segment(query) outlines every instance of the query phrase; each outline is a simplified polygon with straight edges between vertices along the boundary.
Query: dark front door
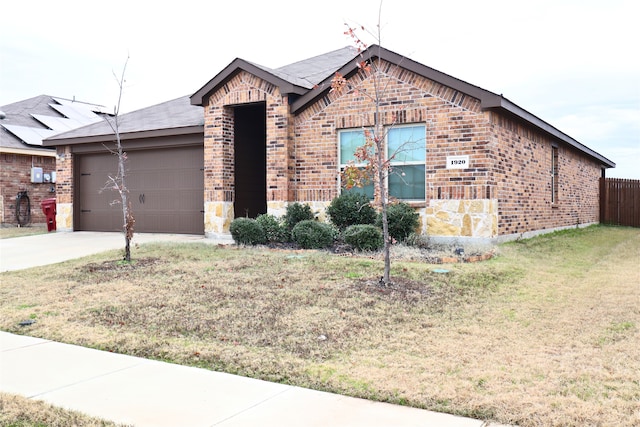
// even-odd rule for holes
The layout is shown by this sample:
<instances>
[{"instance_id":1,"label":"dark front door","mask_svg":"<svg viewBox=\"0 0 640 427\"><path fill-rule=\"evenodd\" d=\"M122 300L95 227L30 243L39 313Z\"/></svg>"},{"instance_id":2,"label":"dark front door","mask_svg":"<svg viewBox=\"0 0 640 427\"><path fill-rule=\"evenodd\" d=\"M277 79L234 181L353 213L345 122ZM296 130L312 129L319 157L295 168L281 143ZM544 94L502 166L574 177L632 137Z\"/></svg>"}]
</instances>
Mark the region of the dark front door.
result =
<instances>
[{"instance_id":1,"label":"dark front door","mask_svg":"<svg viewBox=\"0 0 640 427\"><path fill-rule=\"evenodd\" d=\"M247 217L254 218L261 214L266 213L267 209L266 193L266 111L264 103L247 105L234 108L234 131L235 190L234 209L235 217Z\"/></svg>"}]
</instances>

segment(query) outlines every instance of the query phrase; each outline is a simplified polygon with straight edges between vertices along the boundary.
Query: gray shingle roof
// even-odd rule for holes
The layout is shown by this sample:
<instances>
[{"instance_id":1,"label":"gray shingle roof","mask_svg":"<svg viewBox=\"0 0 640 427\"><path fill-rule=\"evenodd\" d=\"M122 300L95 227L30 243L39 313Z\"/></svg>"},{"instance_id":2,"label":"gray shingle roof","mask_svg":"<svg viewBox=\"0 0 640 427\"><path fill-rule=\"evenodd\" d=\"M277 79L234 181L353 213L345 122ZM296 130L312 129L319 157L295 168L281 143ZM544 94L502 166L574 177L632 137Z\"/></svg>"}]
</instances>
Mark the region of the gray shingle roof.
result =
<instances>
[{"instance_id":1,"label":"gray shingle roof","mask_svg":"<svg viewBox=\"0 0 640 427\"><path fill-rule=\"evenodd\" d=\"M119 116L119 130L121 134L127 134L141 132L204 126L204 112L202 107L190 105L188 95L179 98L124 114ZM114 136L113 128L105 121L98 123L86 126L48 138L44 144L49 146L56 145L56 141L80 138L102 136Z\"/></svg>"},{"instance_id":2,"label":"gray shingle roof","mask_svg":"<svg viewBox=\"0 0 640 427\"><path fill-rule=\"evenodd\" d=\"M357 56L357 52L355 48L351 47L345 47L340 49L310 58L281 67L274 70L277 75L285 79L289 76L302 84L299 85L310 89L332 75L348 62Z\"/></svg>"}]
</instances>

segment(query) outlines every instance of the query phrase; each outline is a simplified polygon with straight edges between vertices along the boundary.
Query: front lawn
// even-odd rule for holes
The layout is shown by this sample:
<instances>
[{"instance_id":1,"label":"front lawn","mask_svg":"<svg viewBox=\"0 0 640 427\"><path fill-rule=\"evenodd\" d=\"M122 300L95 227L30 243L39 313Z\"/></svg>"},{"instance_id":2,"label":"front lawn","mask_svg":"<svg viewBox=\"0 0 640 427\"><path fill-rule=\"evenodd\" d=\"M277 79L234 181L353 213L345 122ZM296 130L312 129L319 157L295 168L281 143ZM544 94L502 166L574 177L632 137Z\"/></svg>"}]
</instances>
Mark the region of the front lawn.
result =
<instances>
[{"instance_id":1,"label":"front lawn","mask_svg":"<svg viewBox=\"0 0 640 427\"><path fill-rule=\"evenodd\" d=\"M291 251L260 248L217 247L204 244L144 244L133 252L133 264L122 264L116 251L58 265L0 274L0 326L2 330L92 347L362 397L525 426L598 425L630 426L640 424L640 276L640 229L596 226L502 245L496 258L483 263L443 265L396 261L393 265L394 287L380 288L377 283L382 270L382 261L364 257L341 256L319 251ZM23 328L17 324L27 318L36 322ZM433 272L444 267L449 273Z\"/></svg>"},{"instance_id":2,"label":"front lawn","mask_svg":"<svg viewBox=\"0 0 640 427\"><path fill-rule=\"evenodd\" d=\"M45 225L30 225L22 227L19 227L5 224L5 225L0 226L0 239L20 237L39 234L43 234L47 233L47 229Z\"/></svg>"}]
</instances>

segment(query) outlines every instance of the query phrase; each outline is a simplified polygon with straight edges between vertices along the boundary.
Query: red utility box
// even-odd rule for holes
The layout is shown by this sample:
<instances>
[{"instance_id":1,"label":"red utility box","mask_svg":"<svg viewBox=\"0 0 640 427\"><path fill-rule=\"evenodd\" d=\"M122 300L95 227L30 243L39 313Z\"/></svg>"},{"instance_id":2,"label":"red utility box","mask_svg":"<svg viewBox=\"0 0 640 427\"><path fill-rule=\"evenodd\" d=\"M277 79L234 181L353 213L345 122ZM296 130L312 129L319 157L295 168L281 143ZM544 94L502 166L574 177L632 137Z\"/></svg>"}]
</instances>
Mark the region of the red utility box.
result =
<instances>
[{"instance_id":1,"label":"red utility box","mask_svg":"<svg viewBox=\"0 0 640 427\"><path fill-rule=\"evenodd\" d=\"M41 200L41 206L42 210L46 217L47 225L47 230L50 232L56 230L56 198L49 198Z\"/></svg>"}]
</instances>

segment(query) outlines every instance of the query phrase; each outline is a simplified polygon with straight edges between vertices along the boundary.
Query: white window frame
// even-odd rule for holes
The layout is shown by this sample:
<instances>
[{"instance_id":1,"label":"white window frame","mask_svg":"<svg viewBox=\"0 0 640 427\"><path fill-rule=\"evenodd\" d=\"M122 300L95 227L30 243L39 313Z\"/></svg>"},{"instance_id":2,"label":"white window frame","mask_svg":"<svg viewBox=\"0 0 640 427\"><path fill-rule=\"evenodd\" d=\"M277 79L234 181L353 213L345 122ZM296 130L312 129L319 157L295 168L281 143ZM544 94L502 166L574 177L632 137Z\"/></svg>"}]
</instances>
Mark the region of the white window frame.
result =
<instances>
[{"instance_id":1,"label":"white window frame","mask_svg":"<svg viewBox=\"0 0 640 427\"><path fill-rule=\"evenodd\" d=\"M387 150L387 158L390 156L388 139L389 132L398 129L410 127L424 127L424 136L422 141L424 141L425 159L421 161L405 161L401 162L397 161L391 161L390 165L391 167L408 166L425 166L425 182L426 180L426 132L427 128L426 123L422 122L417 123L411 123L384 128L385 140L384 149ZM337 144L338 166L339 173L338 184L338 191L341 192L343 188L341 174L345 167L349 166L349 163L344 163L341 157L341 134L349 132L359 132L364 134L364 128L346 128L344 129L339 129L337 135ZM398 199L406 202L426 202L426 181L423 197L420 199ZM386 176L384 185L387 190L387 194L389 197L389 176ZM353 166L358 167L366 167L367 163L353 163ZM419 140L413 142L421 142Z\"/></svg>"}]
</instances>

